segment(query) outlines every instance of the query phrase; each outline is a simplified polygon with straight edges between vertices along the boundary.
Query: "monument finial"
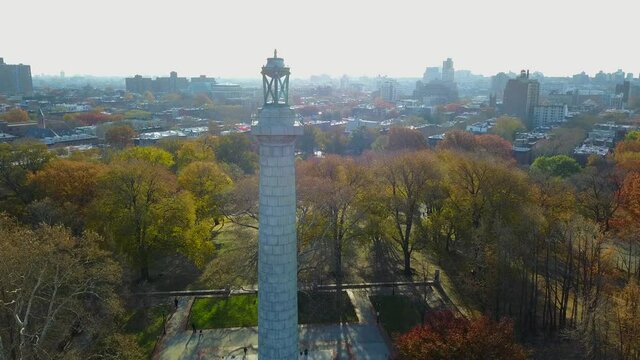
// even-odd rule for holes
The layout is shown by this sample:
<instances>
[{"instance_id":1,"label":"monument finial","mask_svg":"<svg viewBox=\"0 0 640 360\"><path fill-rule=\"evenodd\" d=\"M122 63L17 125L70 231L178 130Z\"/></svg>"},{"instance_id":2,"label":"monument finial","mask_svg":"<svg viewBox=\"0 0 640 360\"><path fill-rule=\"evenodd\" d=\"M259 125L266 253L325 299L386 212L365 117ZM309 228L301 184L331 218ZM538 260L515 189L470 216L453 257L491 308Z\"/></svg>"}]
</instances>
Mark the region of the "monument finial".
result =
<instances>
[{"instance_id":1,"label":"monument finial","mask_svg":"<svg viewBox=\"0 0 640 360\"><path fill-rule=\"evenodd\" d=\"M277 56L277 49L274 49L274 54L272 58L267 58L267 64L262 67L263 82L264 104L288 104L288 100L289 80L290 70L284 63L284 59Z\"/></svg>"}]
</instances>

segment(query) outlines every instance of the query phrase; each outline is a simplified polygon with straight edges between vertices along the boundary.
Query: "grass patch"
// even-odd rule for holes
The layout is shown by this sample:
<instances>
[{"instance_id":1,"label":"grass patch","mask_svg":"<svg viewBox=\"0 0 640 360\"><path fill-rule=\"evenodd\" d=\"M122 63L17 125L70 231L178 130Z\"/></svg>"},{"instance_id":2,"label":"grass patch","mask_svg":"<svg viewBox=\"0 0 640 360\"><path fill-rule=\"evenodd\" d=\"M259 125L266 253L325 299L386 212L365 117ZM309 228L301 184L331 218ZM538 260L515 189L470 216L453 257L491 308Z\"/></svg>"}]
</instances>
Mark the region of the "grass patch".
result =
<instances>
[{"instance_id":1,"label":"grass patch","mask_svg":"<svg viewBox=\"0 0 640 360\"><path fill-rule=\"evenodd\" d=\"M164 304L148 308L138 309L130 315L125 325L125 330L126 332L134 335L138 344L143 350L150 357L155 346L156 342L163 331L164 318L170 315L171 310L169 305Z\"/></svg>"},{"instance_id":2,"label":"grass patch","mask_svg":"<svg viewBox=\"0 0 640 360\"><path fill-rule=\"evenodd\" d=\"M226 297L198 298L195 300L191 311L191 321L198 329L207 328L251 327L252 326L257 326L257 294L243 294Z\"/></svg>"},{"instance_id":3,"label":"grass patch","mask_svg":"<svg viewBox=\"0 0 640 360\"><path fill-rule=\"evenodd\" d=\"M191 311L190 320L199 329L215 328L248 327L257 326L258 318L258 299L257 294L243 294L226 297L196 298ZM335 294L328 292L306 293L298 292L298 315L300 324L322 324L344 322L358 322L357 316L354 308L346 292L342 291L342 311L338 312Z\"/></svg>"},{"instance_id":4,"label":"grass patch","mask_svg":"<svg viewBox=\"0 0 640 360\"><path fill-rule=\"evenodd\" d=\"M403 333L415 326L421 323L422 315L422 310L421 305L417 303L409 297L398 295L375 295L370 297L372 303L377 312L379 312L380 322L388 334L392 336L398 333Z\"/></svg>"},{"instance_id":5,"label":"grass patch","mask_svg":"<svg viewBox=\"0 0 640 360\"><path fill-rule=\"evenodd\" d=\"M345 322L357 322L358 320L355 310L350 300L346 291L341 291L342 311L338 311L337 301L335 292L320 292L308 293L298 292L298 300L299 324L323 324Z\"/></svg>"}]
</instances>

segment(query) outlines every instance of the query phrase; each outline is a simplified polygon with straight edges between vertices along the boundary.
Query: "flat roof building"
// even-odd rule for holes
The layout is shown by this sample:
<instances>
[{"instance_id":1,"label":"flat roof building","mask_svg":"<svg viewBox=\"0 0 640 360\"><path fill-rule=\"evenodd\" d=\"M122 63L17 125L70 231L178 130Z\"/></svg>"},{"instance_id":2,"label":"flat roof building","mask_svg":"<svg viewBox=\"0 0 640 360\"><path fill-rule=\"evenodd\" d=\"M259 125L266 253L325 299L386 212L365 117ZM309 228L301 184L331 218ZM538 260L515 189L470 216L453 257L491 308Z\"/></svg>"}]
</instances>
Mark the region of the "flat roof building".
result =
<instances>
[{"instance_id":1,"label":"flat roof building","mask_svg":"<svg viewBox=\"0 0 640 360\"><path fill-rule=\"evenodd\" d=\"M11 95L31 95L33 92L32 78L30 65L25 65L21 64L15 65L6 64L3 58L0 58L0 93Z\"/></svg>"}]
</instances>

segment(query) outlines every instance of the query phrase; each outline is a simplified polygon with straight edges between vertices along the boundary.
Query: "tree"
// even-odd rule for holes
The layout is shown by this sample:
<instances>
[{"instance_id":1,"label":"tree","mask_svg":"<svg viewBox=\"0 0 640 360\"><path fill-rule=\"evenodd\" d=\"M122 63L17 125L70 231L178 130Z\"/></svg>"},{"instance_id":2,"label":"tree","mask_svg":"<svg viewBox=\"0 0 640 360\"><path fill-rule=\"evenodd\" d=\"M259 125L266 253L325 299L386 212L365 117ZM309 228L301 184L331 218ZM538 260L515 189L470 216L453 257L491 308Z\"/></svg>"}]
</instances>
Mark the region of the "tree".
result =
<instances>
[{"instance_id":1,"label":"tree","mask_svg":"<svg viewBox=\"0 0 640 360\"><path fill-rule=\"evenodd\" d=\"M172 155L166 151L156 147L130 147L115 154L115 159L127 161L132 160L138 160L156 165L160 165L169 168L175 163Z\"/></svg>"},{"instance_id":2,"label":"tree","mask_svg":"<svg viewBox=\"0 0 640 360\"><path fill-rule=\"evenodd\" d=\"M198 219L213 218L217 223L222 215L222 210L221 210L224 193L230 190L232 186L232 181L220 168L216 163L212 162L197 161L191 163L183 168L179 173L178 180L181 187L191 192L195 197L197 216Z\"/></svg>"},{"instance_id":3,"label":"tree","mask_svg":"<svg viewBox=\"0 0 640 360\"><path fill-rule=\"evenodd\" d=\"M52 200L58 209L63 209L68 220L73 222L73 229L79 231L83 228L87 206L94 200L98 185L98 179L105 170L105 166L94 163L61 159L56 159L46 164L43 169L29 176L29 183L34 189L34 194L39 198L48 198Z\"/></svg>"},{"instance_id":4,"label":"tree","mask_svg":"<svg viewBox=\"0 0 640 360\"><path fill-rule=\"evenodd\" d=\"M438 145L439 149L460 151L469 152L473 152L477 149L477 144L475 136L471 133L466 131L460 130L454 130L445 133L442 141Z\"/></svg>"},{"instance_id":5,"label":"tree","mask_svg":"<svg viewBox=\"0 0 640 360\"><path fill-rule=\"evenodd\" d=\"M402 150L406 149L413 150L417 150L426 149L426 140L420 131L402 127L392 127L389 132L389 138L387 148L387 150L392 151Z\"/></svg>"},{"instance_id":6,"label":"tree","mask_svg":"<svg viewBox=\"0 0 640 360\"><path fill-rule=\"evenodd\" d=\"M253 174L257 168L258 157L252 146L249 136L246 134L237 133L235 134L231 134L217 138L217 142L215 144L215 153L216 159L230 164L234 164L241 168L246 174Z\"/></svg>"},{"instance_id":7,"label":"tree","mask_svg":"<svg viewBox=\"0 0 640 360\"><path fill-rule=\"evenodd\" d=\"M204 93L199 93L201 94L197 94L194 100L194 105L197 107L212 107L215 103L210 99L208 95Z\"/></svg>"},{"instance_id":8,"label":"tree","mask_svg":"<svg viewBox=\"0 0 640 360\"><path fill-rule=\"evenodd\" d=\"M324 133L319 129L312 125L304 125L304 131L302 136L297 139L296 144L296 148L300 150L307 155L313 154L314 151L323 149Z\"/></svg>"},{"instance_id":9,"label":"tree","mask_svg":"<svg viewBox=\"0 0 640 360\"><path fill-rule=\"evenodd\" d=\"M326 133L326 139L324 145L326 153L343 155L346 151L348 139L345 133L343 128L339 127L332 129Z\"/></svg>"},{"instance_id":10,"label":"tree","mask_svg":"<svg viewBox=\"0 0 640 360\"><path fill-rule=\"evenodd\" d=\"M382 157L378 160L375 171L383 186L382 200L388 217L393 225L393 231L389 234L391 238L401 249L404 260L404 274L408 277L412 276L411 263L411 255L415 248L421 245L416 237L415 226L422 221L423 206L429 207L430 197L438 186L441 176L435 157L432 152L423 151L421 152L408 152Z\"/></svg>"},{"instance_id":11,"label":"tree","mask_svg":"<svg viewBox=\"0 0 640 360\"><path fill-rule=\"evenodd\" d=\"M201 253L190 253L191 248L210 250L208 238L203 237L202 229L196 227L196 205L190 193L178 191L176 179L165 167L157 163L152 163L137 159L126 161L113 162L99 181L100 192L93 204L93 226L115 245L117 250L127 256L132 264L139 267L141 280L149 280L149 269L154 256L169 253L182 252L194 258Z\"/></svg>"},{"instance_id":12,"label":"tree","mask_svg":"<svg viewBox=\"0 0 640 360\"><path fill-rule=\"evenodd\" d=\"M197 161L214 162L215 160L215 154L212 146L202 141L184 141L180 142L180 146L177 150L175 156L177 169L181 169L193 162Z\"/></svg>"},{"instance_id":13,"label":"tree","mask_svg":"<svg viewBox=\"0 0 640 360\"><path fill-rule=\"evenodd\" d=\"M146 120L151 119L153 114L147 111L136 109L131 109L133 110L129 110L124 113L124 118L127 119L141 119Z\"/></svg>"},{"instance_id":14,"label":"tree","mask_svg":"<svg viewBox=\"0 0 640 360\"><path fill-rule=\"evenodd\" d=\"M498 158L508 160L513 160L512 151L512 146L510 142L496 135L491 134L481 135L474 135L469 132L461 130L454 130L446 133L442 142L438 143L438 149L452 150L480 154L486 154Z\"/></svg>"},{"instance_id":15,"label":"tree","mask_svg":"<svg viewBox=\"0 0 640 360\"><path fill-rule=\"evenodd\" d=\"M553 130L550 134L550 138L541 140L533 147L534 154L538 155L551 156L561 154L570 155L575 148L575 147L582 143L586 136L586 130L579 128L566 128L562 127Z\"/></svg>"},{"instance_id":16,"label":"tree","mask_svg":"<svg viewBox=\"0 0 640 360\"><path fill-rule=\"evenodd\" d=\"M490 155L500 159L509 160L513 160L513 155L512 144L508 141L496 135L487 134L485 135L479 135L475 137L479 151Z\"/></svg>"},{"instance_id":17,"label":"tree","mask_svg":"<svg viewBox=\"0 0 640 360\"><path fill-rule=\"evenodd\" d=\"M11 200L16 199L24 205L28 203L32 196L31 192L27 190L27 180L29 175L41 169L52 159L54 155L50 153L45 145L39 142L17 142L10 144L0 144L0 200L13 207L17 205Z\"/></svg>"},{"instance_id":18,"label":"tree","mask_svg":"<svg viewBox=\"0 0 640 360\"><path fill-rule=\"evenodd\" d=\"M149 91L146 91L143 95L144 99L148 102L152 103L156 101L156 99L153 93Z\"/></svg>"},{"instance_id":19,"label":"tree","mask_svg":"<svg viewBox=\"0 0 640 360\"><path fill-rule=\"evenodd\" d=\"M579 174L574 177L573 181L578 192L577 196L580 207L585 216L602 225L605 231L608 231L610 227L610 222L620 205L622 199L621 194L624 178L624 174L615 165L612 160L595 158L590 160L588 166Z\"/></svg>"},{"instance_id":20,"label":"tree","mask_svg":"<svg viewBox=\"0 0 640 360\"><path fill-rule=\"evenodd\" d=\"M520 119L515 117L501 116L496 121L495 125L491 131L495 134L503 138L508 141L512 142L515 138L515 134L518 132L526 129L523 123Z\"/></svg>"},{"instance_id":21,"label":"tree","mask_svg":"<svg viewBox=\"0 0 640 360\"><path fill-rule=\"evenodd\" d=\"M27 112L19 108L12 108L12 109L5 113L1 115L1 118L6 121L10 123L22 123L27 122L30 120L29 115Z\"/></svg>"},{"instance_id":22,"label":"tree","mask_svg":"<svg viewBox=\"0 0 640 360\"><path fill-rule=\"evenodd\" d=\"M68 230L61 227L40 226L34 229L23 226L5 215L0 214L0 274L0 324L0 339L5 350L0 345L0 358L21 359L63 357L62 349L69 347L76 350L85 359L95 348L95 344L115 330L112 324L121 311L116 291L121 281L121 269L112 258L111 254L101 249L102 240L94 234L87 233L80 237L73 237ZM73 341L77 337L85 337L79 341Z\"/></svg>"},{"instance_id":23,"label":"tree","mask_svg":"<svg viewBox=\"0 0 640 360\"><path fill-rule=\"evenodd\" d=\"M615 148L614 157L618 166L624 169L631 171L639 171L640 167L640 140L626 140L618 143Z\"/></svg>"},{"instance_id":24,"label":"tree","mask_svg":"<svg viewBox=\"0 0 640 360\"><path fill-rule=\"evenodd\" d=\"M581 168L575 159L565 155L556 155L551 157L541 156L536 159L531 166L532 169L551 176L556 176L566 178L580 172Z\"/></svg>"},{"instance_id":25,"label":"tree","mask_svg":"<svg viewBox=\"0 0 640 360\"><path fill-rule=\"evenodd\" d=\"M634 131L629 131L625 136L625 140L631 140L640 141L640 130L636 130Z\"/></svg>"},{"instance_id":26,"label":"tree","mask_svg":"<svg viewBox=\"0 0 640 360\"><path fill-rule=\"evenodd\" d=\"M524 360L529 357L524 347L516 342L513 332L513 327L510 321L506 320L495 322L486 317L468 320L456 317L450 312L440 312L432 315L424 326L417 326L399 337L395 343L399 353L399 359L413 360L432 359L469 359Z\"/></svg>"},{"instance_id":27,"label":"tree","mask_svg":"<svg viewBox=\"0 0 640 360\"><path fill-rule=\"evenodd\" d=\"M116 125L108 128L105 133L105 139L106 143L119 149L122 149L129 146L133 145L133 138L137 135L133 128L129 125Z\"/></svg>"},{"instance_id":28,"label":"tree","mask_svg":"<svg viewBox=\"0 0 640 360\"><path fill-rule=\"evenodd\" d=\"M350 153L357 155L361 155L363 151L371 149L371 145L372 145L379 135L379 131L375 129L371 129L363 126L355 130L351 135L348 142L347 147Z\"/></svg>"},{"instance_id":29,"label":"tree","mask_svg":"<svg viewBox=\"0 0 640 360\"><path fill-rule=\"evenodd\" d=\"M303 244L311 242L323 244L320 248L329 249L328 260L333 278L338 286L342 284L345 276L344 265L344 258L345 248L351 248L353 239L358 232L358 223L363 217L362 208L357 205L362 199L367 182L365 170L353 159L331 155L324 158L315 158L302 162L297 170L298 176L298 185L299 206L302 210L305 219L301 233L304 237Z\"/></svg>"}]
</instances>

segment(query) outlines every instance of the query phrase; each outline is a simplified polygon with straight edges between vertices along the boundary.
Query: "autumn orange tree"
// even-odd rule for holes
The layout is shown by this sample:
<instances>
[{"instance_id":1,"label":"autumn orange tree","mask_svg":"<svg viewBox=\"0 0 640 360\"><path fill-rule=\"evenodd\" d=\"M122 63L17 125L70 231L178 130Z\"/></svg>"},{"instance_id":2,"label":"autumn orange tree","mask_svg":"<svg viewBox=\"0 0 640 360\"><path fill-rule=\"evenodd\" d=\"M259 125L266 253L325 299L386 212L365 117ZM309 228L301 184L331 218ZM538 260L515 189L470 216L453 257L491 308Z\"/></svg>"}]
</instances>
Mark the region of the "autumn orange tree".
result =
<instances>
[{"instance_id":1,"label":"autumn orange tree","mask_svg":"<svg viewBox=\"0 0 640 360\"><path fill-rule=\"evenodd\" d=\"M58 211L62 213L63 223L70 227L75 231L82 232L86 218L88 205L93 201L98 189L98 179L106 168L103 164L92 162L67 160L58 158L47 163L42 170L36 172L29 177L29 183L33 188L34 194L38 200L30 205L29 209L35 223L45 222L52 225L57 223L52 215ZM53 208L47 206L47 200L52 202Z\"/></svg>"},{"instance_id":2,"label":"autumn orange tree","mask_svg":"<svg viewBox=\"0 0 640 360\"><path fill-rule=\"evenodd\" d=\"M19 123L28 122L30 118L29 119L29 114L25 111L19 108L12 108L12 109L3 114L0 115L0 119L4 120L11 123Z\"/></svg>"},{"instance_id":3,"label":"autumn orange tree","mask_svg":"<svg viewBox=\"0 0 640 360\"><path fill-rule=\"evenodd\" d=\"M417 326L396 339L395 344L398 351L397 359L412 360L433 359L437 360L456 359L470 359L523 360L528 358L528 351L515 340L512 323L506 319L496 322L484 317L473 319L467 319L454 316L450 311L431 314L424 326Z\"/></svg>"}]
</instances>

